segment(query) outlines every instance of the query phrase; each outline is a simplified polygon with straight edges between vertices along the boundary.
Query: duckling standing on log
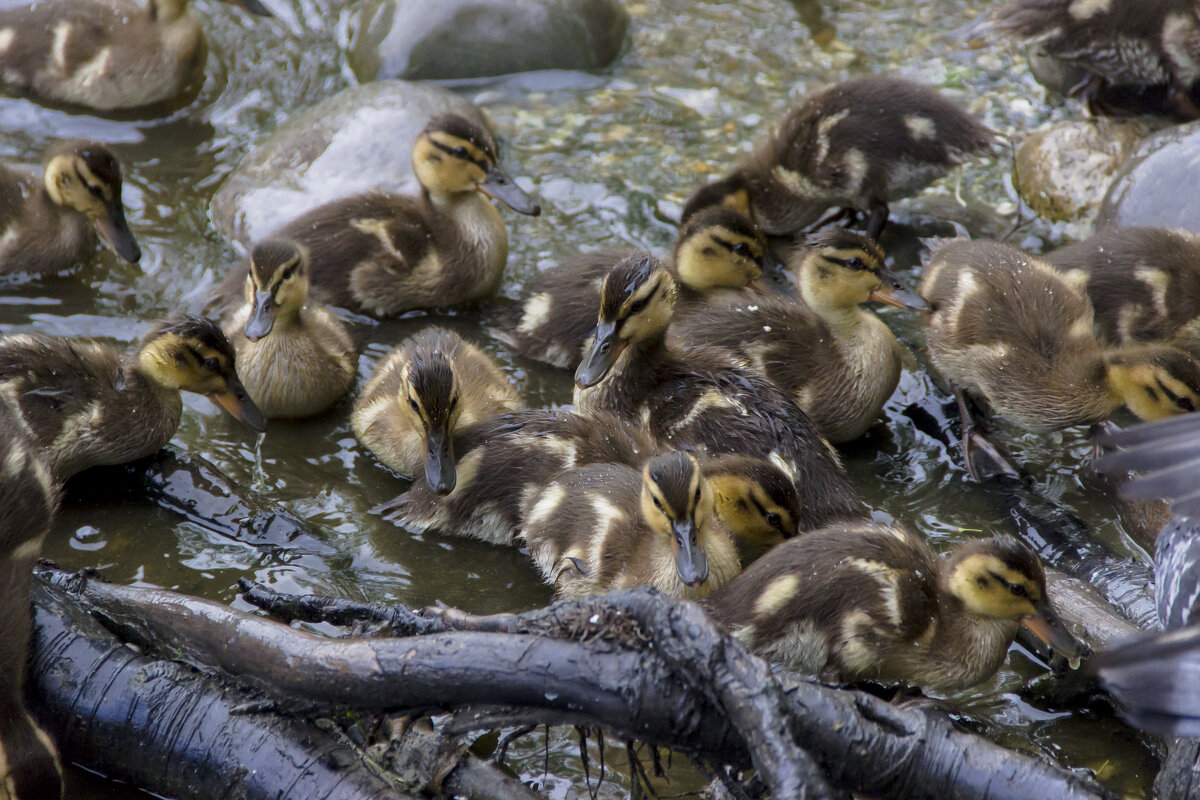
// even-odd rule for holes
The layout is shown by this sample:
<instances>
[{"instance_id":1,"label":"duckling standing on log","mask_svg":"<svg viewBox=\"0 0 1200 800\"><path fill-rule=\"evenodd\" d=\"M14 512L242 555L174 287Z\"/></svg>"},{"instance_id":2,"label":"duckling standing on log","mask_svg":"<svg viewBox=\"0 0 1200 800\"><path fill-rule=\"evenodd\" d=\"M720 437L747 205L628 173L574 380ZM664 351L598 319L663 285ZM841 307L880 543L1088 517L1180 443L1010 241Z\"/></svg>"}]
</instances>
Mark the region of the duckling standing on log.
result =
<instances>
[{"instance_id":1,"label":"duckling standing on log","mask_svg":"<svg viewBox=\"0 0 1200 800\"><path fill-rule=\"evenodd\" d=\"M729 176L699 189L685 207L683 217L688 218L695 209L731 198L736 206L743 193L748 197L753 219L770 235L794 235L818 223L829 208L840 208L852 219L859 211L868 213L867 235L876 240L888 222L888 203L917 193L966 159L991 152L996 139L995 133L972 118L931 88L894 78L872 77L838 83L804 98Z\"/></svg>"},{"instance_id":2,"label":"duckling standing on log","mask_svg":"<svg viewBox=\"0 0 1200 800\"><path fill-rule=\"evenodd\" d=\"M1076 425L1089 425L1104 421L1123 405L1142 419L1151 420L1195 410L1200 404L1200 364L1190 355L1166 344L1148 344L1105 349L1095 337L1093 309L1078 282L1012 247L993 242L954 240L936 247L926 267L919 291L934 308L927 320L927 339L932 363L949 381L985 400L999 415L1028 430L1046 432Z\"/></svg>"},{"instance_id":3,"label":"duckling standing on log","mask_svg":"<svg viewBox=\"0 0 1200 800\"><path fill-rule=\"evenodd\" d=\"M647 253L624 258L605 278L595 336L576 372L574 402L579 412L609 411L632 424L644 425L661 447L702 446L712 456L723 453L743 454L773 460L790 473L801 499L800 529L809 529L840 519L860 517L866 512L842 470L836 452L818 433L804 412L776 386L742 367L725 351L705 347L678 348L665 341L675 302L676 283L661 261Z\"/></svg>"},{"instance_id":4,"label":"duckling standing on log","mask_svg":"<svg viewBox=\"0 0 1200 800\"><path fill-rule=\"evenodd\" d=\"M189 10L187 0L146 0L145 4L124 0L43 0L32 4L0 11L0 79L7 90L29 95L39 101L74 105L102 111L115 111L153 105L173 99L191 88L199 88L208 49L200 22ZM271 12L257 0L226 0L254 14L269 17Z\"/></svg>"},{"instance_id":5,"label":"duckling standing on log","mask_svg":"<svg viewBox=\"0 0 1200 800\"><path fill-rule=\"evenodd\" d=\"M498 414L520 410L524 406L513 386L487 354L447 329L427 328L392 350L379 364L354 406L350 422L358 440L390 468L406 476L413 476L423 469L426 480L437 495L446 495L455 488L457 479L453 435L463 427Z\"/></svg>"},{"instance_id":6,"label":"duckling standing on log","mask_svg":"<svg viewBox=\"0 0 1200 800\"><path fill-rule=\"evenodd\" d=\"M499 313L488 331L520 355L561 368L576 369L584 347L595 326L603 279L617 262L630 254L626 251L604 250L585 254L537 274L525 287L523 300ZM700 211L680 226L669 268L679 287L676 313L682 315L697 307L738 299L754 293L742 291L761 276L766 245L760 231L742 214L721 206Z\"/></svg>"},{"instance_id":7,"label":"duckling standing on log","mask_svg":"<svg viewBox=\"0 0 1200 800\"><path fill-rule=\"evenodd\" d=\"M396 315L409 310L466 303L492 295L499 286L507 259L508 243L505 223L490 198L498 199L519 213L537 216L541 208L516 186L500 166L497 146L490 132L479 124L453 113L434 116L415 142L412 155L414 172L423 190L418 197L372 191L333 201L312 209L274 232L271 237L293 241L309 250L311 293L315 301L380 316ZM221 309L238 303L249 265L241 265L217 289L215 301Z\"/></svg>"},{"instance_id":8,"label":"duckling standing on log","mask_svg":"<svg viewBox=\"0 0 1200 800\"><path fill-rule=\"evenodd\" d=\"M741 568L733 541L714 513L713 490L694 455L674 450L649 460L641 471L615 464L593 464L566 472L533 498L523 512L522 533L534 562L546 582L565 598L599 593L647 584L673 597L698 598L735 576Z\"/></svg>"},{"instance_id":9,"label":"duckling standing on log","mask_svg":"<svg viewBox=\"0 0 1200 800\"><path fill-rule=\"evenodd\" d=\"M804 304L769 298L707 309L703 313L673 322L668 336L672 341L721 347L733 351L753 369L787 393L807 413L823 436L835 443L857 439L873 424L898 383L901 365L901 347L888 327L877 317L859 307L871 300L906 308L928 310L926 302L886 269L883 252L875 242L855 232L834 228L815 234L807 247L792 254Z\"/></svg>"},{"instance_id":10,"label":"duckling standing on log","mask_svg":"<svg viewBox=\"0 0 1200 800\"><path fill-rule=\"evenodd\" d=\"M357 368L354 344L344 325L325 309L306 307L308 288L308 258L303 248L289 241L269 239L259 243L252 249L245 291L246 302L225 326L237 354L238 371L249 395L267 418L301 418L321 413L346 395L353 383Z\"/></svg>"},{"instance_id":11,"label":"duckling standing on log","mask_svg":"<svg viewBox=\"0 0 1200 800\"><path fill-rule=\"evenodd\" d=\"M777 546L735 579L700 602L709 614L759 656L832 682L880 681L947 691L972 686L994 675L1022 624L1067 658L1077 658L1080 648L1049 603L1042 566L1030 549L1006 535L961 543L944 559L939 559L920 538L900 528L865 524L839 526L812 532Z\"/></svg>"},{"instance_id":12,"label":"duckling standing on log","mask_svg":"<svg viewBox=\"0 0 1200 800\"><path fill-rule=\"evenodd\" d=\"M205 318L183 315L162 322L145 337L135 356L122 356L115 348L89 339L71 339L36 333L10 334L0 338L0 391L15 399L39 447L47 453L52 474L59 483L91 466L123 464L154 453L164 446L176 432L182 413L181 389L205 395L257 432L265 429L265 421L237 377L234 350L217 324Z\"/></svg>"},{"instance_id":13,"label":"duckling standing on log","mask_svg":"<svg viewBox=\"0 0 1200 800\"><path fill-rule=\"evenodd\" d=\"M142 253L127 223L121 199L122 178L119 163L108 148L96 142L72 140L57 143L48 149L44 158L44 171L42 177L0 165L0 274L13 272L48 273L64 270L87 259L96 242L97 234L108 248L127 261L138 262Z\"/></svg>"},{"instance_id":14,"label":"duckling standing on log","mask_svg":"<svg viewBox=\"0 0 1200 800\"><path fill-rule=\"evenodd\" d=\"M61 763L53 740L31 717L25 706L23 688L32 624L30 604L31 575L58 505L58 487L51 475L44 450L32 436L11 393L0 391L0 463L5 466L0 472L0 587L8 610L0 623L0 756L0 796L14 800L62 800L63 780Z\"/></svg>"}]
</instances>

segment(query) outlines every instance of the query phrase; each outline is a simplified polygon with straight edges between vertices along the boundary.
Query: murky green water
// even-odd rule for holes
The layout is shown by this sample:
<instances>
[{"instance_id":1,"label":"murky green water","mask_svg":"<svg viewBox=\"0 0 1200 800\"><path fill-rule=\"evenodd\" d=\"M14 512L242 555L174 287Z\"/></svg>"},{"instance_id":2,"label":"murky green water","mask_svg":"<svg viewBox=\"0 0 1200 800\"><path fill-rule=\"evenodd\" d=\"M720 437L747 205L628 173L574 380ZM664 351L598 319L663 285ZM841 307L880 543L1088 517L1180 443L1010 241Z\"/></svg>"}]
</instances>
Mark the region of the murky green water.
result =
<instances>
[{"instance_id":1,"label":"murky green water","mask_svg":"<svg viewBox=\"0 0 1200 800\"><path fill-rule=\"evenodd\" d=\"M976 52L965 48L963 30L989 3L984 0L842 0L824 9L845 47L818 48L786 0L650 0L626 3L635 20L628 54L605 76L527 76L459 89L488 109L514 173L530 180L545 212L536 220L510 214L511 253L504 293L513 297L524 277L578 248L625 243L664 250L673 236L669 221L689 189L748 149L757 132L809 88L864 72L890 73L944 87L984 122L1009 133L1033 128L1051 116L1022 63L998 43ZM158 317L180 309L198 310L207 291L237 255L209 224L210 198L248 147L292 113L351 84L341 49L348 8L331 0L268 0L278 18L258 21L214 0L196 0L210 38L209 78L198 100L162 121L115 121L46 110L24 101L0 99L0 157L34 164L52 136L85 136L110 142L125 166L127 214L145 252L140 269L103 252L94 264L66 277L0 288L0 331L35 329L133 342ZM156 509L126 502L103 508L67 502L46 551L66 569L97 566L113 581L147 583L234 603L237 578L250 577L284 591L307 591L420 605L439 600L477 612L533 608L551 597L520 552L457 539L409 536L368 512L406 487L355 445L347 420L348 402L311 423L275 423L261 441L202 399L190 395L176 443L209 459L237 481L283 503L323 528L341 556L329 559L271 554L214 535ZM967 530L999 525L940 444L915 432L896 412L926 390L926 377L906 373L886 424L844 451L857 486L880 516L901 520L945 545ZM1040 711L1017 700L1012 691L1038 668L1016 647L1009 664L992 682L955 700L964 719L1013 747L1048 751L1068 764L1096 768L1112 788L1145 795L1156 761L1125 729L1113 722ZM1142 557L1112 518L1112 505L1080 485L1074 468L1088 447L1077 433L1049 440L1005 431L1017 455L1043 475L1048 492L1074 505L1118 550ZM924 210L969 221L976 234L998 234L1005 226L991 209L1012 212L1006 162L981 162L962 170L917 200L894 208L901 218ZM570 378L521 363L480 333L474 313L438 319L495 353L532 405L570 402ZM421 317L356 327L363 375L389 347L432 320ZM551 742L551 766L561 774L578 774L575 745L557 734ZM529 778L541 775L543 752L535 741L517 762ZM1019 243L1039 249L1061 232L1034 224ZM919 344L912 318L882 311L909 343ZM895 267L912 276L916 257L911 232ZM553 797L580 796L582 783L547 786ZM667 793L696 787L696 779L680 775ZM82 793L110 797L111 786Z\"/></svg>"}]
</instances>

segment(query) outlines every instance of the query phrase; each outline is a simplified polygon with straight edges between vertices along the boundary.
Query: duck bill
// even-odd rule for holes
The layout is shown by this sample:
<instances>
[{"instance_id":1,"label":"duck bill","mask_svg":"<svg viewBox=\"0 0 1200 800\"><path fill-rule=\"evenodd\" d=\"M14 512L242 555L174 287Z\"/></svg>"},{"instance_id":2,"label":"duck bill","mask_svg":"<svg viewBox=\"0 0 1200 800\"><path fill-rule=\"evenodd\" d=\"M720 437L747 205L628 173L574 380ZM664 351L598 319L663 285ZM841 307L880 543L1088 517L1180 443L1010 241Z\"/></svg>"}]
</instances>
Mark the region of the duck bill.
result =
<instances>
[{"instance_id":1,"label":"duck bill","mask_svg":"<svg viewBox=\"0 0 1200 800\"><path fill-rule=\"evenodd\" d=\"M503 203L517 213L532 216L538 216L541 212L540 205L516 185L503 169L498 166L494 166L488 170L487 176L483 183L479 185L479 190L490 197Z\"/></svg>"},{"instance_id":2,"label":"duck bill","mask_svg":"<svg viewBox=\"0 0 1200 800\"><path fill-rule=\"evenodd\" d=\"M601 321L597 326L590 346L585 353L575 375L576 386L585 389L595 385L603 379L614 364L626 345L620 338L616 327L613 323Z\"/></svg>"},{"instance_id":3,"label":"duck bill","mask_svg":"<svg viewBox=\"0 0 1200 800\"><path fill-rule=\"evenodd\" d=\"M1069 632L1061 619L1048 602L1044 600L1036 605L1038 616L1022 619L1021 624L1054 650L1070 660L1078 659L1082 653L1081 645Z\"/></svg>"},{"instance_id":4,"label":"duck bill","mask_svg":"<svg viewBox=\"0 0 1200 800\"><path fill-rule=\"evenodd\" d=\"M274 16L270 9L269 9L258 0L226 0L226 2L239 7L254 15L266 17L270 17Z\"/></svg>"},{"instance_id":5,"label":"duck bill","mask_svg":"<svg viewBox=\"0 0 1200 800\"><path fill-rule=\"evenodd\" d=\"M674 523L672 528L673 544L676 570L681 580L687 585L692 587L699 586L707 579L709 571L707 560L704 550L699 546L696 528L691 519Z\"/></svg>"},{"instance_id":6,"label":"duck bill","mask_svg":"<svg viewBox=\"0 0 1200 800\"><path fill-rule=\"evenodd\" d=\"M266 421L264 416L246 392L240 381L235 376L228 382L228 390L224 393L210 395L210 398L236 419L259 433L266 431Z\"/></svg>"},{"instance_id":7,"label":"duck bill","mask_svg":"<svg viewBox=\"0 0 1200 800\"><path fill-rule=\"evenodd\" d=\"M118 200L106 206L106 215L93 218L93 224L100 237L106 246L120 257L132 263L139 262L141 255L141 249L128 226L122 206Z\"/></svg>"},{"instance_id":8,"label":"duck bill","mask_svg":"<svg viewBox=\"0 0 1200 800\"><path fill-rule=\"evenodd\" d=\"M434 426L426 435L425 477L428 484L437 496L445 496L452 492L456 485L456 470L451 437L444 426Z\"/></svg>"},{"instance_id":9,"label":"duck bill","mask_svg":"<svg viewBox=\"0 0 1200 800\"><path fill-rule=\"evenodd\" d=\"M243 330L245 337L251 341L257 341L265 337L271 332L279 307L275 302L273 293L269 291L259 291L254 293L254 300L252 310Z\"/></svg>"},{"instance_id":10,"label":"duck bill","mask_svg":"<svg viewBox=\"0 0 1200 800\"><path fill-rule=\"evenodd\" d=\"M930 311L931 307L926 299L912 289L908 287L906 283L890 272L882 271L880 274L884 284L869 295L869 300L911 310Z\"/></svg>"}]
</instances>

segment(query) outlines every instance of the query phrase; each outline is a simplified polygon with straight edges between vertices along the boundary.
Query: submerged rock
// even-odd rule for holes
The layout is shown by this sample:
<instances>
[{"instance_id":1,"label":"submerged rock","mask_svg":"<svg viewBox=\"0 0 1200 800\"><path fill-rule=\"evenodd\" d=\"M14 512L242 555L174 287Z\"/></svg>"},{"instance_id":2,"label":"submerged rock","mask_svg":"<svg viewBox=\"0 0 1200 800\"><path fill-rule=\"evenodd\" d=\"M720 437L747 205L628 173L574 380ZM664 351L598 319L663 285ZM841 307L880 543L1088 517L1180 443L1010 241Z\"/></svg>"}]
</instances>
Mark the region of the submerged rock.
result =
<instances>
[{"instance_id":1,"label":"submerged rock","mask_svg":"<svg viewBox=\"0 0 1200 800\"><path fill-rule=\"evenodd\" d=\"M593 70L607 66L618 56L628 28L629 15L618 0L367 0L357 9L352 23L349 62L359 80L368 81L380 78L401 78L411 80L462 79L548 69Z\"/></svg>"},{"instance_id":2,"label":"submerged rock","mask_svg":"<svg viewBox=\"0 0 1200 800\"><path fill-rule=\"evenodd\" d=\"M232 174L224 182L213 199L212 214L217 229L226 236L246 244L260 238L304 212L323 203L365 190L414 191L418 188L411 168L411 149L416 138L432 115L451 111L483 122L482 112L471 102L441 87L396 81L386 81L350 88L296 114L249 151Z\"/></svg>"},{"instance_id":3,"label":"submerged rock","mask_svg":"<svg viewBox=\"0 0 1200 800\"><path fill-rule=\"evenodd\" d=\"M1097 221L1101 225L1129 226L1134 225L1152 225L1183 228L1200 233L1200 197L1195 190L1200 181L1200 121L1161 131L1140 143L1119 170L1102 202Z\"/></svg>"}]
</instances>

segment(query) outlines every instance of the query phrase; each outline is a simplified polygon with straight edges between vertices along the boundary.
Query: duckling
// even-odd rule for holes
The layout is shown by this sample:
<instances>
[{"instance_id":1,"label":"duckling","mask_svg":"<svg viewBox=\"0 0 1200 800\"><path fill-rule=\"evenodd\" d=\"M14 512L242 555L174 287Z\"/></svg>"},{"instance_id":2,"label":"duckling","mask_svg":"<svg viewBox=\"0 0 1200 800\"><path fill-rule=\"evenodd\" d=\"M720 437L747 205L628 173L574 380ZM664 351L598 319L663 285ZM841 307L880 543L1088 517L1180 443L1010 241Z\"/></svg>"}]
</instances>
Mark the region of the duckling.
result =
<instances>
[{"instance_id":1,"label":"duckling","mask_svg":"<svg viewBox=\"0 0 1200 800\"><path fill-rule=\"evenodd\" d=\"M85 259L94 247L97 233L108 248L127 261L138 262L142 253L127 223L121 199L121 170L116 159L107 147L95 142L72 140L57 143L49 148L44 157L44 171L42 177L0 165L0 274L16 272L41 273L57 272L73 266Z\"/></svg>"},{"instance_id":2,"label":"duckling","mask_svg":"<svg viewBox=\"0 0 1200 800\"><path fill-rule=\"evenodd\" d=\"M715 513L724 525L738 540L757 547L772 546L798 533L801 514L800 496L788 473L772 461L745 455L724 454L703 463L703 473L713 490Z\"/></svg>"},{"instance_id":3,"label":"duckling","mask_svg":"<svg viewBox=\"0 0 1200 800\"><path fill-rule=\"evenodd\" d=\"M1068 658L1078 658L1080 649L1048 601L1042 565L1030 549L1006 535L956 545L947 559L939 559L920 538L902 529L864 523L841 525L809 533L778 545L723 587L700 602L713 619L760 656L831 682L880 681L947 691L972 686L994 675L1021 624Z\"/></svg>"},{"instance_id":4,"label":"duckling","mask_svg":"<svg viewBox=\"0 0 1200 800\"><path fill-rule=\"evenodd\" d=\"M1054 251L1043 257L1052 266L1078 280L1086 282L1086 292L1095 312L1096 332L1104 346L1119 346L1150 342L1165 342L1200 358L1200 236L1184 230L1153 227L1107 228L1088 239Z\"/></svg>"},{"instance_id":5,"label":"duckling","mask_svg":"<svg viewBox=\"0 0 1200 800\"><path fill-rule=\"evenodd\" d=\"M1200 112L1189 92L1200 78L1200 11L1192 0L1105 0L1099 3L1076 0L1012 0L989 16L983 31L1000 33L1025 41L1031 48L1031 58L1050 59L1073 70L1072 80L1078 81L1067 94L1081 96L1091 113L1119 112L1132 100L1131 112L1144 109L1146 101L1160 103L1159 110L1188 119L1198 118Z\"/></svg>"},{"instance_id":6,"label":"duckling","mask_svg":"<svg viewBox=\"0 0 1200 800\"><path fill-rule=\"evenodd\" d=\"M251 265L245 286L246 302L225 327L237 354L238 371L249 395L267 418L303 418L323 412L347 394L354 381L357 367L354 344L344 325L325 309L305 307L308 289L308 258L303 248L289 241L269 239L256 244L251 253Z\"/></svg>"},{"instance_id":7,"label":"duckling","mask_svg":"<svg viewBox=\"0 0 1200 800\"><path fill-rule=\"evenodd\" d=\"M429 327L395 347L379 364L353 408L351 423L357 439L388 467L406 476L415 476L422 467L427 482L439 496L450 493L457 483L453 436L461 428L494 415L521 410L523 405L516 391L497 366L484 352L447 329Z\"/></svg>"},{"instance_id":8,"label":"duckling","mask_svg":"<svg viewBox=\"0 0 1200 800\"><path fill-rule=\"evenodd\" d=\"M871 77L838 83L809 96L789 112L781 122L730 175L697 191L682 212L685 218L697 208L728 200L737 205L741 191L748 193L753 218L768 235L794 235L820 222L824 211L839 206L852 220L858 211L868 212L867 235L877 240L888 220L888 203L915 194L967 158L989 153L997 135L930 88L895 78Z\"/></svg>"},{"instance_id":9,"label":"duckling","mask_svg":"<svg viewBox=\"0 0 1200 800\"><path fill-rule=\"evenodd\" d=\"M234 350L215 322L205 318L182 314L159 323L143 340L135 356L122 356L115 348L89 339L71 339L36 333L20 333L0 337L0 392L15 398L38 445L47 452L53 477L60 482L91 466L123 464L154 453L167 443L178 427L182 413L181 389L206 395L240 421L257 431L265 430L265 421L237 377Z\"/></svg>"},{"instance_id":10,"label":"duckling","mask_svg":"<svg viewBox=\"0 0 1200 800\"><path fill-rule=\"evenodd\" d=\"M986 400L999 415L1028 430L1046 432L1071 426L1101 423L1123 405L1142 419L1150 420L1195 410L1200 404L1200 364L1185 352L1160 343L1105 349L1095 337L1093 309L1078 284L1046 263L1000 243L953 240L935 249L918 290L935 308L927 319L927 339L931 361L948 380Z\"/></svg>"},{"instance_id":11,"label":"duckling","mask_svg":"<svg viewBox=\"0 0 1200 800\"><path fill-rule=\"evenodd\" d=\"M488 332L522 356L565 369L575 369L595 323L596 310L600 303L600 288L606 274L629 252L605 250L584 254L535 276L524 288L524 299L498 314ZM721 206L702 210L681 224L668 268L679 285L677 314L704 305L735 300L753 292L742 292L761 276L766 245L761 233L744 215Z\"/></svg>"},{"instance_id":12,"label":"duckling","mask_svg":"<svg viewBox=\"0 0 1200 800\"><path fill-rule=\"evenodd\" d=\"M587 417L564 409L546 410L538 409L497 415L466 426L453 435L453 452L457 459L457 483L449 494L441 497L423 476L417 476L407 492L374 510L389 520L417 533L429 531L477 538L495 544L511 544L519 529L522 507L564 470L595 463L622 464L636 469L658 448L640 426L630 425L610 414L599 413Z\"/></svg>"},{"instance_id":13,"label":"duckling","mask_svg":"<svg viewBox=\"0 0 1200 800\"><path fill-rule=\"evenodd\" d=\"M23 687L32 621L29 607L32 568L38 557L58 504L59 489L51 476L45 453L34 439L10 393L0 393L0 464L6 465L0 472L0 590L6 611L0 624L4 645L0 650L0 786L4 797L13 800L60 800L63 796L62 766L53 740L31 717L24 703Z\"/></svg>"},{"instance_id":14,"label":"duckling","mask_svg":"<svg viewBox=\"0 0 1200 800\"><path fill-rule=\"evenodd\" d=\"M640 471L620 464L593 464L565 472L531 500L523 511L522 534L530 555L545 580L562 596L573 597L647 585L673 597L699 598L738 574L740 566L734 542L714 513L713 491L693 454L673 450L650 459Z\"/></svg>"},{"instance_id":15,"label":"duckling","mask_svg":"<svg viewBox=\"0 0 1200 800\"><path fill-rule=\"evenodd\" d=\"M455 113L432 118L413 146L413 169L422 189L419 198L381 192L364 193L333 201L311 210L277 230L272 237L294 241L309 251L311 294L318 302L381 316L395 315L409 310L469 302L490 296L498 288L507 259L507 232L502 218L489 198L498 199L519 213L537 216L541 208L512 182L500 166L497 145L488 129ZM218 287L216 301L223 308L237 303L249 265L241 265Z\"/></svg>"},{"instance_id":16,"label":"duckling","mask_svg":"<svg viewBox=\"0 0 1200 800\"><path fill-rule=\"evenodd\" d=\"M596 332L575 375L574 403L581 414L608 411L632 424L644 425L661 447L702 446L711 457L723 453L745 454L775 460L789 472L801 496L801 527L806 530L838 519L860 517L866 512L843 472L836 453L792 400L768 381L744 368L725 351L702 347L679 347L665 341L675 302L676 283L662 262L649 254L638 254L622 260L605 278Z\"/></svg>"},{"instance_id":17,"label":"duckling","mask_svg":"<svg viewBox=\"0 0 1200 800\"><path fill-rule=\"evenodd\" d=\"M804 305L780 299L759 298L752 302L706 309L705 313L673 322L669 334L672 340L731 349L758 373L782 389L808 414L821 434L834 444L858 438L872 425L899 382L902 349L887 325L859 305L870 300L913 309L928 310L928 304L886 269L883 250L869 238L837 227L814 235L808 248L792 254Z\"/></svg>"},{"instance_id":18,"label":"duckling","mask_svg":"<svg viewBox=\"0 0 1200 800\"><path fill-rule=\"evenodd\" d=\"M36 101L76 105L104 112L149 106L173 99L201 82L208 47L199 21L189 11L186 0L148 0L143 4L125 0L42 0L33 4L0 12L0 79L8 90L32 96ZM226 0L254 14L270 17L270 12L257 0Z\"/></svg>"}]
</instances>

